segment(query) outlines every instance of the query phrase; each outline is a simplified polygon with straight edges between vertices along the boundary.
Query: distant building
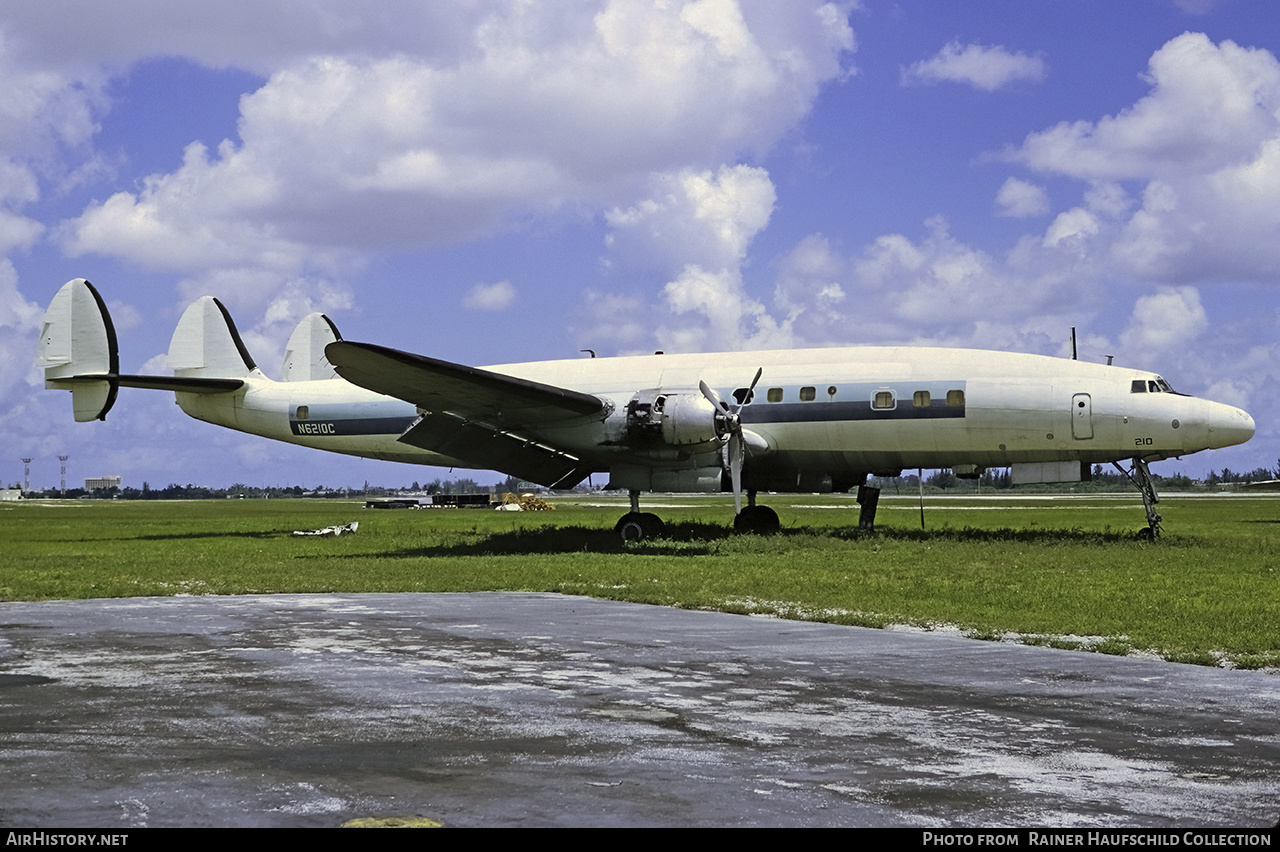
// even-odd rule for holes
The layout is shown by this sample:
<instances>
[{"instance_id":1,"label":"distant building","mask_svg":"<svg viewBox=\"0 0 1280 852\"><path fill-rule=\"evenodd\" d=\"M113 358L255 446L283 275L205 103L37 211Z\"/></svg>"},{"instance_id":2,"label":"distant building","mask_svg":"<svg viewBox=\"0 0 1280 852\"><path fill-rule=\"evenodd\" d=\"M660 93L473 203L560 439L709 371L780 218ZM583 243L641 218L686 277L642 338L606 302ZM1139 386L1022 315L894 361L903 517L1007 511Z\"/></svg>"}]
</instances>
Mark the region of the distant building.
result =
<instances>
[{"instance_id":1,"label":"distant building","mask_svg":"<svg viewBox=\"0 0 1280 852\"><path fill-rule=\"evenodd\" d=\"M22 499L22 493L21 489L15 488L9 489L0 489L0 501L16 501Z\"/></svg>"},{"instance_id":2,"label":"distant building","mask_svg":"<svg viewBox=\"0 0 1280 852\"><path fill-rule=\"evenodd\" d=\"M122 480L122 476L107 476L95 478L89 478L85 480L85 490L89 492L113 488L119 488Z\"/></svg>"}]
</instances>

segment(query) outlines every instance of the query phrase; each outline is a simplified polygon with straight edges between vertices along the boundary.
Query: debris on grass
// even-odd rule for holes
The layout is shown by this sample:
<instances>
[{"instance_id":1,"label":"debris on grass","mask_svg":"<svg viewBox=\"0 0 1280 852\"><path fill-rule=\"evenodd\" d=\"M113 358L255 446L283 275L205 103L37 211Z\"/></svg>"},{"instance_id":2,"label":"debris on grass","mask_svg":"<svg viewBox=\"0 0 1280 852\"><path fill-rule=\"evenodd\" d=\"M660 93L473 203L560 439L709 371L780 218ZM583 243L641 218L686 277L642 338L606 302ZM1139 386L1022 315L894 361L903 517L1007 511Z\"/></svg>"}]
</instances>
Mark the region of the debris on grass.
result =
<instances>
[{"instance_id":1,"label":"debris on grass","mask_svg":"<svg viewBox=\"0 0 1280 852\"><path fill-rule=\"evenodd\" d=\"M306 536L337 537L346 534L354 534L358 528L359 523L354 521L349 523L341 525L334 525L322 528L311 530L294 530L292 536Z\"/></svg>"}]
</instances>

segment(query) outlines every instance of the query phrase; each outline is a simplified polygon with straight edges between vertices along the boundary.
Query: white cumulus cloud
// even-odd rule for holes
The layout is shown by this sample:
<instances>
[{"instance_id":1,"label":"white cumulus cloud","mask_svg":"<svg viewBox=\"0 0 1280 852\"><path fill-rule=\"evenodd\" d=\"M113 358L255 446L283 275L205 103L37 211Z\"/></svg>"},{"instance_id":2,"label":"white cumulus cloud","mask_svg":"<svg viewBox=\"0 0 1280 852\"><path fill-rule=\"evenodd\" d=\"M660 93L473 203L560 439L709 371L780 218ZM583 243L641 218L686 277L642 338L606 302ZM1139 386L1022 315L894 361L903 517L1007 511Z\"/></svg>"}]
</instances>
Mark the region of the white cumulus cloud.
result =
<instances>
[{"instance_id":1,"label":"white cumulus cloud","mask_svg":"<svg viewBox=\"0 0 1280 852\"><path fill-rule=\"evenodd\" d=\"M1130 320L1120 339L1125 348L1142 356L1154 357L1172 350L1184 349L1208 327L1208 319L1197 290L1192 287L1163 288L1157 293L1141 297L1137 300Z\"/></svg>"},{"instance_id":2,"label":"white cumulus cloud","mask_svg":"<svg viewBox=\"0 0 1280 852\"><path fill-rule=\"evenodd\" d=\"M1216 45L1201 33L1186 33L1168 42L1152 55L1146 77L1152 90L1130 108L1094 121L1065 122L1028 136L1014 156L1033 169L1090 182L1086 203L1091 213L1118 220L1118 227L1107 232L1106 251L1117 273L1171 285L1194 281L1245 279L1280 282L1280 158L1280 63L1271 52L1225 41ZM1084 211L1071 211L1070 233L1098 232L1096 225L1086 227ZM1134 182L1142 203L1135 209L1123 182Z\"/></svg>"},{"instance_id":3,"label":"white cumulus cloud","mask_svg":"<svg viewBox=\"0 0 1280 852\"><path fill-rule=\"evenodd\" d=\"M264 86L241 101L240 139L210 151L195 147L177 172L152 177L140 192L125 193L90 209L71 227L70 249L110 253L148 263L205 264L228 251L274 251L277 244L369 248L441 245L489 232L514 212L552 209L567 202L606 203L642 186L650 173L730 161L740 152L765 151L808 110L820 84L841 74L841 56L853 43L846 23L819 14L820 6L741 6L734 0L704 0L691 4L639 4L613 0L591 4L595 14L574 25L548 6L520 6L492 12L468 32L455 33L460 42L447 56L400 54L375 59L359 53L302 59L276 70ZM101 220L115 222L108 234Z\"/></svg>"},{"instance_id":4,"label":"white cumulus cloud","mask_svg":"<svg viewBox=\"0 0 1280 852\"><path fill-rule=\"evenodd\" d=\"M514 287L509 281L504 280L492 283L478 283L468 291L463 300L463 305L469 309L492 312L500 311L508 307L514 300L516 296L516 291Z\"/></svg>"},{"instance_id":5,"label":"white cumulus cloud","mask_svg":"<svg viewBox=\"0 0 1280 852\"><path fill-rule=\"evenodd\" d=\"M1033 169L1095 180L1146 178L1193 173L1204 174L1253 160L1266 140L1275 138L1280 97L1280 64L1267 50L1243 48L1227 40L1216 46L1203 34L1189 32L1168 42L1152 55L1146 77L1151 85L1151 93L1123 112L1094 121L1065 122L1027 137L1018 155Z\"/></svg>"},{"instance_id":6,"label":"white cumulus cloud","mask_svg":"<svg viewBox=\"0 0 1280 852\"><path fill-rule=\"evenodd\" d=\"M1002 46L984 46L976 44L961 45L957 40L946 44L934 57L914 63L902 72L903 83L925 83L948 82L964 83L985 91L994 91L1012 83L1020 81L1038 82L1043 79L1047 71L1045 62L1041 57L1011 52Z\"/></svg>"},{"instance_id":7,"label":"white cumulus cloud","mask_svg":"<svg viewBox=\"0 0 1280 852\"><path fill-rule=\"evenodd\" d=\"M734 270L709 271L691 263L677 278L665 285L664 294L667 306L677 320L657 330L657 339L664 348L673 351L700 351L789 348L794 342L787 323L778 323L769 315L765 306L744 293L740 275ZM694 322L678 322L680 318L698 320Z\"/></svg>"},{"instance_id":8,"label":"white cumulus cloud","mask_svg":"<svg viewBox=\"0 0 1280 852\"><path fill-rule=\"evenodd\" d=\"M1043 187L1014 177L1009 177L997 192L996 201L1000 208L1000 215L1019 218L1040 215L1049 212L1049 203L1047 193Z\"/></svg>"},{"instance_id":9,"label":"white cumulus cloud","mask_svg":"<svg viewBox=\"0 0 1280 852\"><path fill-rule=\"evenodd\" d=\"M62 247L71 256L102 253L151 270L182 274L184 292L232 285L231 299L261 309L295 280L348 280L371 252L438 247L485 236L530 216L615 210L619 245L664 245L670 272L696 262L716 270L735 266L773 208L773 187L762 169L722 165L766 152L809 111L822 84L844 75L854 36L839 5L818 2L778 4L725 0L668 3L592 0L570 10L557 4L457 3L415 5L404 17L405 34L385 8L326 3L295 28L285 4L267 1L236 19L238 29L259 29L242 44L200 30L226 27L234 15L209 8L198 12L199 27L162 8L116 46L85 49L102 64L162 53L216 65L247 67L266 75L265 84L241 98L237 138L212 146L192 141L179 168L92 204L57 230ZM19 14L30 40L53 37L34 16ZM106 19L96 8L84 8L86 20Z\"/></svg>"},{"instance_id":10,"label":"white cumulus cloud","mask_svg":"<svg viewBox=\"0 0 1280 852\"><path fill-rule=\"evenodd\" d=\"M612 228L608 241L612 252L637 263L645 263L679 269L691 263L714 269L737 267L745 258L750 241L768 224L776 199L776 191L766 171L762 168L740 165L720 167L717 171L688 169L677 172L657 174L651 178L649 196L627 208L616 208L605 215Z\"/></svg>"}]
</instances>

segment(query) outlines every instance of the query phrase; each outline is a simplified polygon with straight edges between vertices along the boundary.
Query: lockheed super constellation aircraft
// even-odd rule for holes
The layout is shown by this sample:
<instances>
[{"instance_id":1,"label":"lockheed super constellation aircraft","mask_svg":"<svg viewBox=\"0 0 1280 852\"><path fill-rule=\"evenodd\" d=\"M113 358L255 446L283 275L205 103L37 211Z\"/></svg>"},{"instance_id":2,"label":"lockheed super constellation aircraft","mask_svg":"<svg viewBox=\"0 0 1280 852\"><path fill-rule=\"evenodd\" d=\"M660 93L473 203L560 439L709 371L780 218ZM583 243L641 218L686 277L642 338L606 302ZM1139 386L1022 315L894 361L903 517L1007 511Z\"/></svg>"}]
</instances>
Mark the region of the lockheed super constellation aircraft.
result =
<instances>
[{"instance_id":1,"label":"lockheed super constellation aircraft","mask_svg":"<svg viewBox=\"0 0 1280 852\"><path fill-rule=\"evenodd\" d=\"M115 331L103 300L87 280L64 284L46 311L37 354L49 388L70 389L77 421L105 419L121 386L169 390L189 416L249 433L338 453L418 464L495 470L546 486L569 489L594 472L608 471L611 487L630 491L632 508L616 525L625 539L657 534L662 521L639 508L640 491L733 492L739 530L776 530L777 514L754 500L758 491L827 492L859 488L862 526L872 525L879 490L865 486L868 476L894 476L910 468L951 468L958 476L979 476L987 467L1009 467L1016 482L1080 481L1095 464L1114 463L1142 493L1147 514L1146 538L1159 536L1158 498L1147 463L1246 442L1256 426L1244 410L1175 392L1160 375L1133 369L1029 354L925 347L865 347L572 359L475 368L369 344L343 341L332 323L320 313L303 318L287 344L280 382L259 371L222 303L207 296L190 305L177 325L167 357L174 376L121 375Z\"/></svg>"}]
</instances>

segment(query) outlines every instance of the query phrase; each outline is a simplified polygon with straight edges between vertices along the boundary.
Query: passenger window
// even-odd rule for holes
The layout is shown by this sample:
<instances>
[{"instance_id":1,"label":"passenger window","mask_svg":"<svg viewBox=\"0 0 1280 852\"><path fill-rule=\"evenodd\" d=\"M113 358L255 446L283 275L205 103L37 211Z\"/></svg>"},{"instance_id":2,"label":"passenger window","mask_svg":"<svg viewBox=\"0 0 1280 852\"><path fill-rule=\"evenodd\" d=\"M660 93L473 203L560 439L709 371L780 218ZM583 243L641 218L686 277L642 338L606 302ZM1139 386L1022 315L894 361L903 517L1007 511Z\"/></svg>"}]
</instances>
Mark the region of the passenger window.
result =
<instances>
[{"instance_id":1,"label":"passenger window","mask_svg":"<svg viewBox=\"0 0 1280 852\"><path fill-rule=\"evenodd\" d=\"M926 408L930 406L931 402L930 392L926 391L918 391L914 393L913 400L913 404L915 407Z\"/></svg>"},{"instance_id":2,"label":"passenger window","mask_svg":"<svg viewBox=\"0 0 1280 852\"><path fill-rule=\"evenodd\" d=\"M894 391L878 391L874 394L872 404L873 409L880 410L890 410L894 408L896 403Z\"/></svg>"},{"instance_id":3,"label":"passenger window","mask_svg":"<svg viewBox=\"0 0 1280 852\"><path fill-rule=\"evenodd\" d=\"M1132 381L1131 389L1131 393L1146 393L1146 381L1139 379Z\"/></svg>"},{"instance_id":4,"label":"passenger window","mask_svg":"<svg viewBox=\"0 0 1280 852\"><path fill-rule=\"evenodd\" d=\"M739 388L734 390L732 394L736 401L741 405L749 404L754 398L754 391L750 391L746 388Z\"/></svg>"},{"instance_id":5,"label":"passenger window","mask_svg":"<svg viewBox=\"0 0 1280 852\"><path fill-rule=\"evenodd\" d=\"M799 392L799 397L801 401L813 401L816 397L816 392L814 387L809 386L807 387L802 387Z\"/></svg>"},{"instance_id":6,"label":"passenger window","mask_svg":"<svg viewBox=\"0 0 1280 852\"><path fill-rule=\"evenodd\" d=\"M300 421L304 421L309 419L309 407L305 405L297 406L296 413L296 419Z\"/></svg>"},{"instance_id":7,"label":"passenger window","mask_svg":"<svg viewBox=\"0 0 1280 852\"><path fill-rule=\"evenodd\" d=\"M784 392L782 388L770 388L767 393L767 398L769 402L773 403L782 401L783 399Z\"/></svg>"},{"instance_id":8,"label":"passenger window","mask_svg":"<svg viewBox=\"0 0 1280 852\"><path fill-rule=\"evenodd\" d=\"M965 394L963 390L959 389L952 389L947 392L947 405L953 407L960 407L965 405Z\"/></svg>"}]
</instances>

